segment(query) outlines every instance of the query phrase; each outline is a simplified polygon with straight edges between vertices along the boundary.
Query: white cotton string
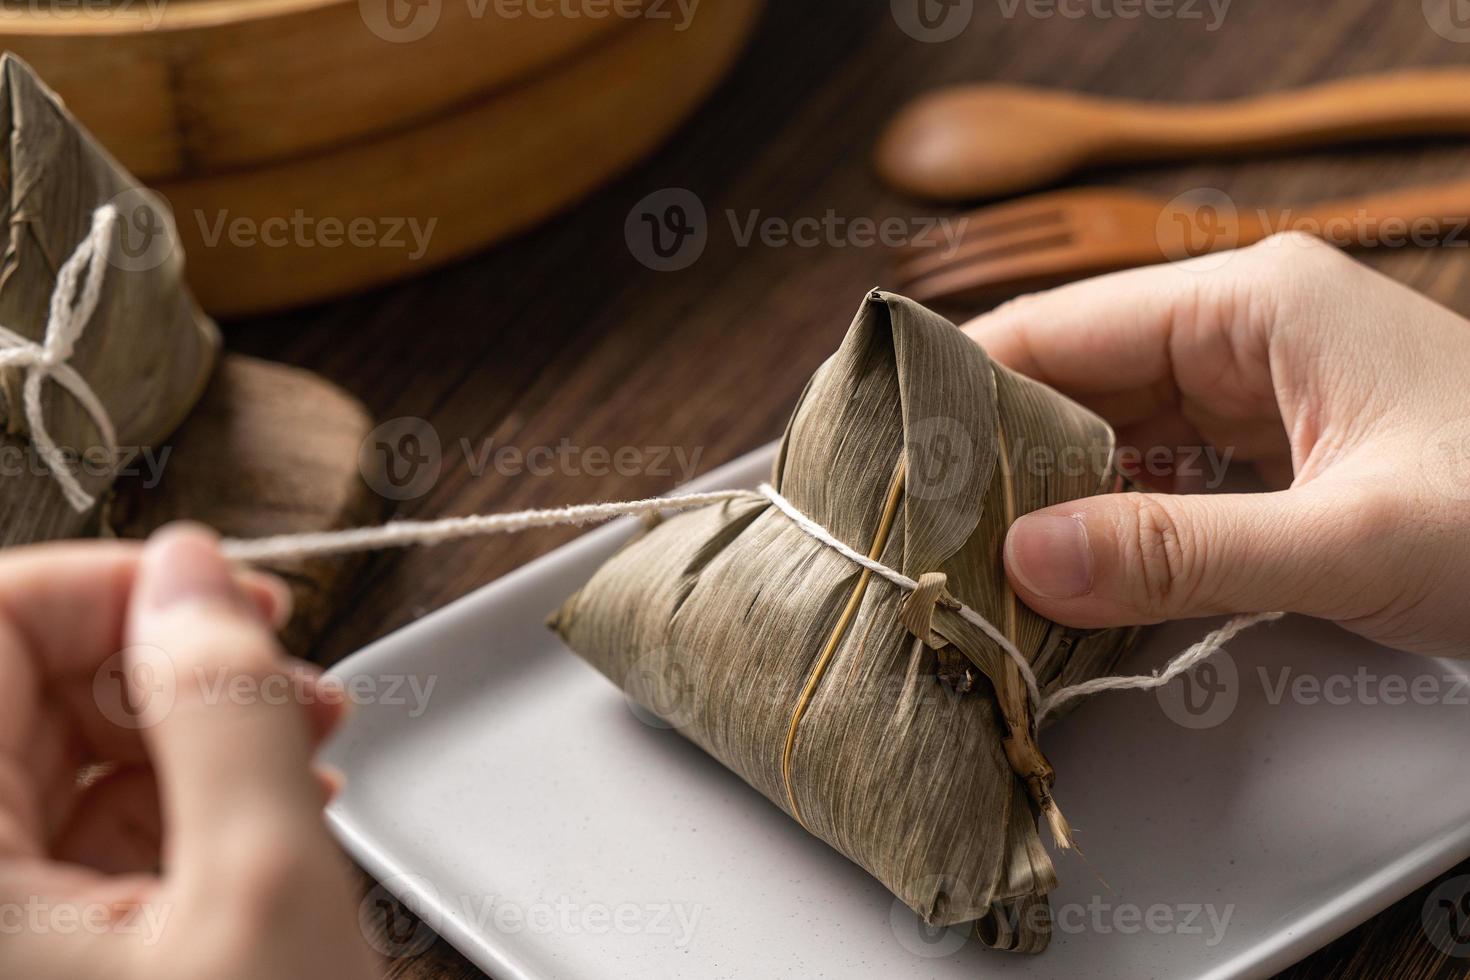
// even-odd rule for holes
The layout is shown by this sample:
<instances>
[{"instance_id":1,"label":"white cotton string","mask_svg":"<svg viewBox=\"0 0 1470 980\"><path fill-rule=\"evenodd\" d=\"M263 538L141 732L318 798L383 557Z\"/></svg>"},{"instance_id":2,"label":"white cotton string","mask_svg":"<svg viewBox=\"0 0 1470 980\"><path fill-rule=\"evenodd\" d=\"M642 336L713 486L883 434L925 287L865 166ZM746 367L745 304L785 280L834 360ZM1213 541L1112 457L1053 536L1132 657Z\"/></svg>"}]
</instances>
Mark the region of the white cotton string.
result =
<instances>
[{"instance_id":1,"label":"white cotton string","mask_svg":"<svg viewBox=\"0 0 1470 980\"><path fill-rule=\"evenodd\" d=\"M1101 677L1056 690L1044 700L1037 717L1038 723L1060 707L1074 700L1110 690L1159 688L1216 654L1239 633L1260 623L1277 620L1285 616L1280 611L1236 616L1168 662L1164 668L1150 675Z\"/></svg>"},{"instance_id":2,"label":"white cotton string","mask_svg":"<svg viewBox=\"0 0 1470 980\"><path fill-rule=\"evenodd\" d=\"M47 428L41 397L45 380L53 380L75 398L96 425L111 464L117 459L115 428L103 403L83 377L68 363L76 344L96 310L107 265L105 260L117 215L114 205L108 204L94 210L90 230L59 270L50 300L49 314L43 341L35 342L0 324L0 367L15 367L26 371L22 391L24 412L33 445L72 507L80 513L92 508L96 498L86 492Z\"/></svg>"},{"instance_id":3,"label":"white cotton string","mask_svg":"<svg viewBox=\"0 0 1470 980\"><path fill-rule=\"evenodd\" d=\"M687 494L637 500L424 521L396 521L379 526L327 532L283 535L249 540L225 539L221 550L231 560L247 562L276 561L436 543L473 536L511 533L550 526L581 526L624 517L687 510L738 500L766 499L813 539L908 593L918 589L919 582L850 548L797 508L769 484L762 484L756 492L737 490ZM1240 615L1214 631L1151 675L1101 677L1057 690L1043 698L1033 669L1015 645L981 614L961 603L957 613L997 644L1016 665L1026 685L1033 713L1038 725L1063 704L1101 691L1158 688L1220 651L1235 636L1252 625L1281 618L1280 612Z\"/></svg>"},{"instance_id":4,"label":"white cotton string","mask_svg":"<svg viewBox=\"0 0 1470 980\"><path fill-rule=\"evenodd\" d=\"M392 521L381 526L305 534L290 534L254 539L227 539L221 543L224 555L234 561L257 562L360 552L387 548L426 545L475 536L515 533L530 529L557 526L583 526L622 517L692 509L742 499L759 499L750 491L735 490L680 495L623 502L614 502L488 515L467 516L427 521Z\"/></svg>"}]
</instances>

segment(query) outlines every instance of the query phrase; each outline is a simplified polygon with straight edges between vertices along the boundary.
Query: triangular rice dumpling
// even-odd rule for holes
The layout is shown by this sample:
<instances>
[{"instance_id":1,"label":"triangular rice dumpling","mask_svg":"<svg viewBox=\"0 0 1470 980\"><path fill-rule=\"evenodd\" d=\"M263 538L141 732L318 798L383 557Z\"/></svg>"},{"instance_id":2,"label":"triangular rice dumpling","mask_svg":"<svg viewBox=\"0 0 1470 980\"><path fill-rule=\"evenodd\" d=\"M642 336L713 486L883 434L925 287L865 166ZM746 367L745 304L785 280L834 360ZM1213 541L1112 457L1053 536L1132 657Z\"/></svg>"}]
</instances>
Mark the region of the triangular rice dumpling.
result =
<instances>
[{"instance_id":1,"label":"triangular rice dumpling","mask_svg":"<svg viewBox=\"0 0 1470 980\"><path fill-rule=\"evenodd\" d=\"M865 300L840 349L811 378L784 436L771 483L792 505L847 545L920 582L910 594L825 546L766 499L736 500L672 516L641 534L604 565L553 617L552 625L574 651L833 847L863 867L933 926L974 922L979 939L997 948L1033 952L1044 949L1051 929L1046 896L1057 882L1037 826L1044 809L1058 833L1066 834L1050 798L1051 770L1036 747L1034 722L1019 671L994 642L955 612L958 599L1008 635L1031 665L1043 692L1109 672L1134 631L1079 632L1057 626L1017 602L1006 584L1001 551L1006 529L1017 516L1045 506L1124 487L1115 465L1113 432L1101 419L1050 389L995 364L951 323L903 297L875 290Z\"/></svg>"}]
</instances>

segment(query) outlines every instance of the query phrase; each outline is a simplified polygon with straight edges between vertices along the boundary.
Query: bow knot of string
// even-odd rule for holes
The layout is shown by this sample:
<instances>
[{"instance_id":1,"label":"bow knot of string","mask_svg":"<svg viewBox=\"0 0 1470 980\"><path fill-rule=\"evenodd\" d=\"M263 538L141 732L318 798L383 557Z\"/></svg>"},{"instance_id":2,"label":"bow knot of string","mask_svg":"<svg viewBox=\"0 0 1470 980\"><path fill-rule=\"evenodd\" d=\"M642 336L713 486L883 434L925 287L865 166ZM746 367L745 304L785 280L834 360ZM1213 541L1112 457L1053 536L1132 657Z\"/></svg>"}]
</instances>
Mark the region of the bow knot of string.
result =
<instances>
[{"instance_id":1,"label":"bow knot of string","mask_svg":"<svg viewBox=\"0 0 1470 980\"><path fill-rule=\"evenodd\" d=\"M23 370L22 406L31 441L72 508L81 513L93 507L96 498L85 490L48 428L42 401L43 385L50 379L72 396L95 424L111 466L116 461L117 447L115 429L106 407L87 381L69 362L77 343L96 310L107 268L106 255L117 219L117 210L111 203L94 210L89 232L59 269L52 293L43 340L34 341L0 324L0 366Z\"/></svg>"}]
</instances>

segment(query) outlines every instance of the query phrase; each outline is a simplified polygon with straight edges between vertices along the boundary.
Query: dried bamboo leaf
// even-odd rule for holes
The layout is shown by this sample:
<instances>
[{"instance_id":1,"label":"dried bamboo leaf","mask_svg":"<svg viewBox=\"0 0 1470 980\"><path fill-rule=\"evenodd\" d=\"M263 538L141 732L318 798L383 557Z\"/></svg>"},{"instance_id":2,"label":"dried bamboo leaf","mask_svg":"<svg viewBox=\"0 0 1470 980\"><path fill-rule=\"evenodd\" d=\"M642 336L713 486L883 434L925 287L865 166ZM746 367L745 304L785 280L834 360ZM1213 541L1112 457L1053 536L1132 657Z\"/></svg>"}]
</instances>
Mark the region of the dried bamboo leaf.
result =
<instances>
[{"instance_id":1,"label":"dried bamboo leaf","mask_svg":"<svg viewBox=\"0 0 1470 980\"><path fill-rule=\"evenodd\" d=\"M1103 421L1056 393L994 364L948 321L901 297L877 291L867 297L840 349L814 375L791 418L773 473L778 488L791 503L853 547L921 582L913 599L822 545L765 501L741 501L679 514L639 536L606 564L551 620L571 648L825 841L865 868L932 925L974 922L977 936L994 947L1035 953L1050 935L1045 896L1057 883L1036 822L1051 782L1014 664L942 598L955 596L1009 633L1047 687L1110 670L1131 637L1128 630L1081 634L1058 627L1016 602L1006 583L1000 549L1008 523L1030 510L1121 486L1113 466L1113 433ZM1065 451L1076 464L1055 462Z\"/></svg>"},{"instance_id":2,"label":"dried bamboo leaf","mask_svg":"<svg viewBox=\"0 0 1470 980\"><path fill-rule=\"evenodd\" d=\"M56 272L89 231L94 210L110 201L119 209L119 236L112 241L99 304L69 361L97 394L113 420L121 448L154 446L176 429L201 394L212 369L220 341L216 326L199 310L184 285L182 252L166 204L144 189L103 150L23 61L8 53L0 57L0 201L5 239L0 259L0 324L37 342L44 337ZM74 512L43 467L9 466L0 481L0 545L80 534L92 517ZM80 452L101 448L102 441L93 422L71 396L48 383L41 398L48 429L59 445ZM19 398L25 371L12 366L0 370L0 450L10 462L27 459L28 424ZM98 460L77 474L85 490L98 496L113 480Z\"/></svg>"}]
</instances>

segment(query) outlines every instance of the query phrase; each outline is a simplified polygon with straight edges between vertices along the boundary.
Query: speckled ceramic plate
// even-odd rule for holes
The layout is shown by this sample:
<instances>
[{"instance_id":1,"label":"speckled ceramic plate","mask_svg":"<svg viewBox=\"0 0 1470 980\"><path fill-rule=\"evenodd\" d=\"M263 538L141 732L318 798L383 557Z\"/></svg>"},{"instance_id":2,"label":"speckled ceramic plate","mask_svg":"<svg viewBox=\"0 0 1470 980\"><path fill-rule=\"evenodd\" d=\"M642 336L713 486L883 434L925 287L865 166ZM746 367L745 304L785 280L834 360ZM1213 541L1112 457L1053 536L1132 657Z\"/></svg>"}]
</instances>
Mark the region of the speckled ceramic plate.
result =
<instances>
[{"instance_id":1,"label":"speckled ceramic plate","mask_svg":"<svg viewBox=\"0 0 1470 980\"><path fill-rule=\"evenodd\" d=\"M678 735L633 711L616 688L569 652L543 626L543 618L617 547L632 525L602 528L374 644L336 667L363 703L325 755L350 776L330 818L348 850L391 891L497 980L605 980L610 977L893 978L1243 978L1269 975L1352 927L1470 854L1470 783L1462 775L1470 740L1470 686L1462 666L1393 653L1319 623L1293 618L1240 637L1225 657L1159 693L1119 693L1088 702L1042 737L1059 774L1057 792L1087 855L1059 857L1053 946L1037 958L989 952L957 930L929 934L882 887ZM1124 668L1146 671L1203 633L1207 624L1182 622L1154 631ZM708 475L700 486L754 486L769 470L771 446ZM1441 944L1456 941L1453 916L1459 893L1426 902L1426 927ZM425 928L389 922L387 953L412 956L432 937Z\"/></svg>"}]
</instances>

